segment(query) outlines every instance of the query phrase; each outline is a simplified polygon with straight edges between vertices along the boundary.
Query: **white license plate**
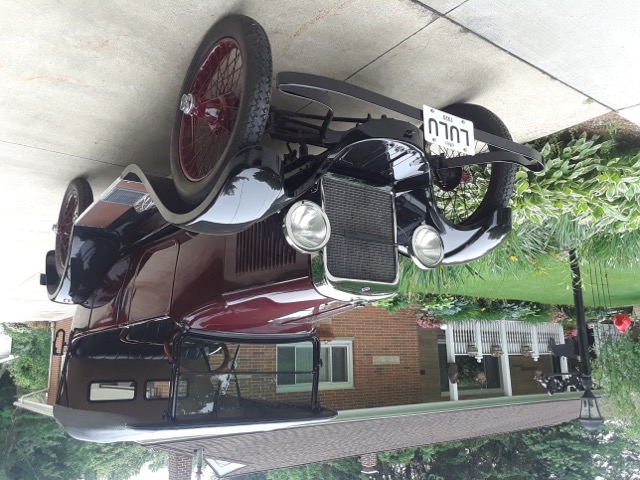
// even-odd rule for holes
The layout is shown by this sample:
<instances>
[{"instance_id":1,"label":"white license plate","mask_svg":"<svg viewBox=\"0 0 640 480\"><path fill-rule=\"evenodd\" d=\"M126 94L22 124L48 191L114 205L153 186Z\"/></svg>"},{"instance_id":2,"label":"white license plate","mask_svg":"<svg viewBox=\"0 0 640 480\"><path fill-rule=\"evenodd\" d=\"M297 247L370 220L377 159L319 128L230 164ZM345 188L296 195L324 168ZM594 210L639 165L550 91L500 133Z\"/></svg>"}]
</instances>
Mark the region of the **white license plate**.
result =
<instances>
[{"instance_id":1,"label":"white license plate","mask_svg":"<svg viewBox=\"0 0 640 480\"><path fill-rule=\"evenodd\" d=\"M423 112L425 141L449 149L461 152L468 155L475 155L474 127L473 122L450 114L423 104Z\"/></svg>"}]
</instances>

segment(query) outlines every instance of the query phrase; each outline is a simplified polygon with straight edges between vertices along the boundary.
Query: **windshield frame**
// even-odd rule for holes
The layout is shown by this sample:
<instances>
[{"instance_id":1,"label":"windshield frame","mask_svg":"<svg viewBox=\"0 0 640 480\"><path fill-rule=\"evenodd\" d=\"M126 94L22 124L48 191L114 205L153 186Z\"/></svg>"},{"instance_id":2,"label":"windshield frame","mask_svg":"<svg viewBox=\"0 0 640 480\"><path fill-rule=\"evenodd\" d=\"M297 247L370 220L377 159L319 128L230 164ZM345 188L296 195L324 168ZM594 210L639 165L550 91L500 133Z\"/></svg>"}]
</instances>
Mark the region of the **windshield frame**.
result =
<instances>
[{"instance_id":1,"label":"windshield frame","mask_svg":"<svg viewBox=\"0 0 640 480\"><path fill-rule=\"evenodd\" d=\"M184 341L190 339L199 339L224 343L232 343L240 346L244 344L249 345L253 344L274 345L310 342L312 346L312 371L261 371L255 373L300 374L311 374L312 380L308 409L310 414L319 414L323 410L319 403L318 396L318 391L321 362L321 342L315 334L289 335L284 336L278 335L251 336L232 334L225 334L202 332L180 332L173 338L172 353L173 357L168 409L166 417L168 421L180 423L193 423L189 420L179 420L177 416L178 400L178 385L181 374L180 369L181 354ZM218 419L212 419L209 423L218 423ZM238 423L243 423L241 418L237 418ZM296 404L304 408L306 404ZM246 371L240 373L252 373ZM232 366L230 372L234 371ZM195 419L194 423L199 423Z\"/></svg>"}]
</instances>

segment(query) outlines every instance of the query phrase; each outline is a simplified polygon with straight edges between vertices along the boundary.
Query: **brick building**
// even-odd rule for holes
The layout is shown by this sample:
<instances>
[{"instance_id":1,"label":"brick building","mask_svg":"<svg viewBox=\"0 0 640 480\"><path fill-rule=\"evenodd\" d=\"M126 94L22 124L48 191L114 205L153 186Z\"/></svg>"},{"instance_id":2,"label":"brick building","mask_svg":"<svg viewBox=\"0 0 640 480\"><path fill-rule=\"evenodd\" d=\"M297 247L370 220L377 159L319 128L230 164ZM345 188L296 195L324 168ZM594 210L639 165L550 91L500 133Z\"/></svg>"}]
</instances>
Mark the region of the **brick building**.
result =
<instances>
[{"instance_id":1,"label":"brick building","mask_svg":"<svg viewBox=\"0 0 640 480\"><path fill-rule=\"evenodd\" d=\"M60 373L62 365L63 357L58 355L52 355L50 360L49 385L47 396L47 403L52 406L55 402L57 393L59 387ZM63 341L68 340L71 327L72 318L56 321L53 327L54 341L52 347L52 354L54 348L59 352L61 352L63 348ZM61 334L57 335L55 334L60 330L64 331L64 336Z\"/></svg>"},{"instance_id":2,"label":"brick building","mask_svg":"<svg viewBox=\"0 0 640 480\"><path fill-rule=\"evenodd\" d=\"M576 401L548 401L548 396L525 396L539 391L531 380L532 368L550 368L550 364L533 363L529 357L511 357L509 363L513 376L513 393L521 397L506 397L503 392L484 392L480 396L470 393L462 404L450 401L446 389L446 355L444 330L423 330L416 325L415 316L408 311L391 314L368 305L322 321L317 331L322 342L325 373L320 389L320 401L325 406L338 411L338 418L326 424L285 430L152 445L170 452L170 479L175 480L189 478L194 450L203 449L206 458L221 465L234 465L233 475L287 467L353 456L363 456L363 471L375 471L374 459L377 452L556 424L575 418L579 409ZM278 362L297 361L304 356L295 345L243 347L241 361L242 368L279 367ZM298 378L272 381L268 387L273 395L295 397ZM61 357L52 357L49 387L46 403L54 404L59 382ZM68 319L55 323L53 330L69 331L72 322ZM62 349L62 336L58 335L55 343L58 351Z\"/></svg>"}]
</instances>

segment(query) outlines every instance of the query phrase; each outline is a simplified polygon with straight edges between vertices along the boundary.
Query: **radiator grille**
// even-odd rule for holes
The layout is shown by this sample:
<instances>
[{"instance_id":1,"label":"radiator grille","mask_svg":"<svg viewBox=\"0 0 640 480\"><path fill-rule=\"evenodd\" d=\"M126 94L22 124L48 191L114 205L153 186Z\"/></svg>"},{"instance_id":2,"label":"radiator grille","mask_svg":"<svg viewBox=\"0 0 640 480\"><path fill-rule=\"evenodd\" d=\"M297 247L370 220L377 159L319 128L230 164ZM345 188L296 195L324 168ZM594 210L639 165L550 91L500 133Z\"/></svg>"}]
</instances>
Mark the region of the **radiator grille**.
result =
<instances>
[{"instance_id":1,"label":"radiator grille","mask_svg":"<svg viewBox=\"0 0 640 480\"><path fill-rule=\"evenodd\" d=\"M397 250L394 243L395 235L395 222L393 206L393 195L385 190L354 182L333 177L324 177L324 207L331 224L331 237L326 249L326 263L329 271L334 277L391 283L395 280L397 273Z\"/></svg>"},{"instance_id":2,"label":"radiator grille","mask_svg":"<svg viewBox=\"0 0 640 480\"><path fill-rule=\"evenodd\" d=\"M276 268L295 263L296 259L296 251L288 245L282 232L282 221L278 215L274 215L254 225L248 229L238 234L237 238L236 261L236 273L240 274Z\"/></svg>"}]
</instances>

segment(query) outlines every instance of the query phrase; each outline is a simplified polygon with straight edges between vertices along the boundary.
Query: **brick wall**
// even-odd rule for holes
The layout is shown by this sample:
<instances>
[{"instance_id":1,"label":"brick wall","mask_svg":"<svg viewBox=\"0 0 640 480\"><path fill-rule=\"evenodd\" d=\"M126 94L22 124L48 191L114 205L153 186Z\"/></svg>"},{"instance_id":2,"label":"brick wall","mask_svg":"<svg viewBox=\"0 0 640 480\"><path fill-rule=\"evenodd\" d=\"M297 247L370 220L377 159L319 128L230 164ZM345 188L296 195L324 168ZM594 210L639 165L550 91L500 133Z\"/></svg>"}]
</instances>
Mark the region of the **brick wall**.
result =
<instances>
[{"instance_id":1,"label":"brick wall","mask_svg":"<svg viewBox=\"0 0 640 480\"><path fill-rule=\"evenodd\" d=\"M320 401L323 406L338 410L418 403L422 401L420 367L418 349L418 329L415 323L415 316L405 312L390 315L383 310L371 307L357 309L324 321L321 326L322 338L352 338L353 364L353 388L319 391ZM263 398L273 398L283 401L308 401L309 393L276 393L275 379L255 377L241 379L242 392L247 395L256 394ZM239 356L239 370L274 370L276 361L276 351L274 346L248 346L244 345Z\"/></svg>"},{"instance_id":2,"label":"brick wall","mask_svg":"<svg viewBox=\"0 0 640 480\"><path fill-rule=\"evenodd\" d=\"M55 404L60 378L60 372L62 364L62 359L65 357L56 356L51 358L51 365L49 375L49 387L47 395L47 403L51 405ZM68 341L72 318L61 320L62 321L55 322L53 329L54 333L61 328L66 332L65 340ZM58 351L61 351L62 345L61 336L56 343Z\"/></svg>"},{"instance_id":3,"label":"brick wall","mask_svg":"<svg viewBox=\"0 0 640 480\"><path fill-rule=\"evenodd\" d=\"M333 337L353 338L353 356L354 388L341 390L324 390L320 392L320 400L323 405L338 410L419 403L421 399L421 384L418 345L418 328L415 322L415 315L408 312L398 312L392 315L381 309L369 306L355 309L324 322L323 331L328 327ZM374 364L374 357L399 357L399 364Z\"/></svg>"},{"instance_id":4,"label":"brick wall","mask_svg":"<svg viewBox=\"0 0 640 480\"><path fill-rule=\"evenodd\" d=\"M360 462L362 467L361 472L362 473L370 476L378 473L377 466L377 453L368 453L360 456Z\"/></svg>"},{"instance_id":5,"label":"brick wall","mask_svg":"<svg viewBox=\"0 0 640 480\"><path fill-rule=\"evenodd\" d=\"M192 476L192 457L174 452L169 452L168 471L169 472L168 479L170 480L191 480Z\"/></svg>"}]
</instances>

